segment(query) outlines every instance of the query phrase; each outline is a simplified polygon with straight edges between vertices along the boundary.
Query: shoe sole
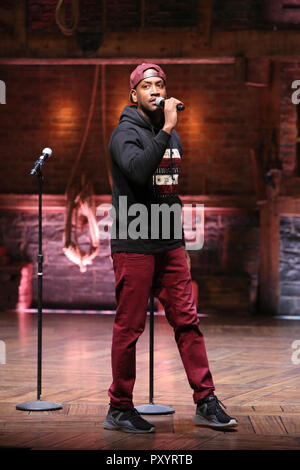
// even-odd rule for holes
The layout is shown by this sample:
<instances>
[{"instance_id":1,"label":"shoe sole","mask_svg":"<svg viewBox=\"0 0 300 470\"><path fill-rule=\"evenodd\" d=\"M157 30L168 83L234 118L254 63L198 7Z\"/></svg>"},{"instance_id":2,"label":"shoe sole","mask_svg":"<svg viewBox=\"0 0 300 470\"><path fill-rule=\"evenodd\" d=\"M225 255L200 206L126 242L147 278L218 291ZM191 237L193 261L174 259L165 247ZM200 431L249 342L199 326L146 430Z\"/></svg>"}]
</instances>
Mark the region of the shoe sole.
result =
<instances>
[{"instance_id":1,"label":"shoe sole","mask_svg":"<svg viewBox=\"0 0 300 470\"><path fill-rule=\"evenodd\" d=\"M152 427L148 430L139 430L134 428L130 428L125 426L121 426L111 422L105 421L103 425L104 429L111 430L117 430L129 433L141 434L148 433L152 433L155 431L155 427L154 426Z\"/></svg>"},{"instance_id":2,"label":"shoe sole","mask_svg":"<svg viewBox=\"0 0 300 470\"><path fill-rule=\"evenodd\" d=\"M228 423L216 423L209 421L206 419L200 416L196 415L193 420L194 422L194 424L201 426L208 426L214 428L222 429L236 427L239 425L235 419L231 419Z\"/></svg>"}]
</instances>

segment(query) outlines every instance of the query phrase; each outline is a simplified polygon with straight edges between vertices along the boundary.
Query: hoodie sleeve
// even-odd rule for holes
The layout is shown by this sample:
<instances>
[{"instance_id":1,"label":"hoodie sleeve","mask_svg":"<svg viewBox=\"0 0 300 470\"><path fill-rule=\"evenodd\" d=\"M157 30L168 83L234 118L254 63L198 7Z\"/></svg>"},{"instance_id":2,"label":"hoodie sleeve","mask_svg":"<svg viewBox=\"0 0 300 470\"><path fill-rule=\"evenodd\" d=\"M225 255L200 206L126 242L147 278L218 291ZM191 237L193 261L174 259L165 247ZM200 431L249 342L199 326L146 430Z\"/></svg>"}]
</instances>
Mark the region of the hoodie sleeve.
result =
<instances>
[{"instance_id":1,"label":"hoodie sleeve","mask_svg":"<svg viewBox=\"0 0 300 470\"><path fill-rule=\"evenodd\" d=\"M127 129L129 130L119 130L112 139L110 146L110 150L112 159L119 167L124 174L131 180L136 183L141 185L145 184L152 175L159 164L165 152L171 136L163 130L160 130L157 135L152 138L147 146L143 149L139 143L137 133L133 130Z\"/></svg>"}]
</instances>

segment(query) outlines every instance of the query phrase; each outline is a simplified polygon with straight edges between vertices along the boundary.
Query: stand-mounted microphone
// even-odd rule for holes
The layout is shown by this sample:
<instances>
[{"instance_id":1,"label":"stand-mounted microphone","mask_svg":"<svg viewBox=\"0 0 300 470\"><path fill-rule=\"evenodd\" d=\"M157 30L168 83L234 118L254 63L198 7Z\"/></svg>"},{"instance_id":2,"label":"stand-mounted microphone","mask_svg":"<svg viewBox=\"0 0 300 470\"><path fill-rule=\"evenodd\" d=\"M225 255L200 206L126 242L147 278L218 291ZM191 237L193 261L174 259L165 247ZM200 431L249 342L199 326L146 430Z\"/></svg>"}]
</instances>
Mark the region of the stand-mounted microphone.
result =
<instances>
[{"instance_id":1,"label":"stand-mounted microphone","mask_svg":"<svg viewBox=\"0 0 300 470\"><path fill-rule=\"evenodd\" d=\"M33 175L37 173L37 171L41 169L48 157L50 157L52 154L52 149L50 148L44 148L42 152L42 154L36 162L33 169L31 170L30 174Z\"/></svg>"},{"instance_id":2,"label":"stand-mounted microphone","mask_svg":"<svg viewBox=\"0 0 300 470\"><path fill-rule=\"evenodd\" d=\"M164 104L165 102L164 98L160 97L158 98L156 98L155 102L156 106L161 107L162 109L164 108ZM176 107L178 111L182 111L185 110L185 106L179 103Z\"/></svg>"}]
</instances>

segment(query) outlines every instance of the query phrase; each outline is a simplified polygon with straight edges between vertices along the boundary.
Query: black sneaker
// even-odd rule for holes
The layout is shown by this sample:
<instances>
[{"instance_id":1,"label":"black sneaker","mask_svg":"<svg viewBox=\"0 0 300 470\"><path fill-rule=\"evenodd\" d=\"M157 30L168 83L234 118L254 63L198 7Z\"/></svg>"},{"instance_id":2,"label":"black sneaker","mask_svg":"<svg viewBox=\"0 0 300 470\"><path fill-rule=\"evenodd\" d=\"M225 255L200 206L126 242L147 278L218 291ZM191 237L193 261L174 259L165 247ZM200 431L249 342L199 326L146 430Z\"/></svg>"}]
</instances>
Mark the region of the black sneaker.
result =
<instances>
[{"instance_id":1,"label":"black sneaker","mask_svg":"<svg viewBox=\"0 0 300 470\"><path fill-rule=\"evenodd\" d=\"M204 425L209 426L215 428L224 428L235 427L239 424L236 419L231 417L224 412L219 403L221 403L224 408L226 408L218 399L215 395L210 394L202 400L197 404L196 413L194 417L194 423L197 425Z\"/></svg>"},{"instance_id":2,"label":"black sneaker","mask_svg":"<svg viewBox=\"0 0 300 470\"><path fill-rule=\"evenodd\" d=\"M139 413L135 408L126 410L121 410L110 406L110 407L103 425L105 429L114 430L118 430L130 433L151 433L155 431L155 426L142 418Z\"/></svg>"}]
</instances>

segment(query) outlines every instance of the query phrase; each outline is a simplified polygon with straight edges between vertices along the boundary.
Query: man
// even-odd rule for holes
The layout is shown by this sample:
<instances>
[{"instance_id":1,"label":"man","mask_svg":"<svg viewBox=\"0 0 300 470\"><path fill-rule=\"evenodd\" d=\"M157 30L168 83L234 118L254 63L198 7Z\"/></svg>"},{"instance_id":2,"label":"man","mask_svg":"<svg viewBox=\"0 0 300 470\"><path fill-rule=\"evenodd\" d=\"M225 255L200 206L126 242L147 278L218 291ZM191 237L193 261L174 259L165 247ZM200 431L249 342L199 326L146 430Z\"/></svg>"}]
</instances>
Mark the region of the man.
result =
<instances>
[{"instance_id":1,"label":"man","mask_svg":"<svg viewBox=\"0 0 300 470\"><path fill-rule=\"evenodd\" d=\"M223 428L236 426L238 422L223 411L214 392L215 388L209 368L203 336L198 327L197 311L193 295L190 271L180 218L180 211L170 210L182 207L177 191L182 151L180 139L175 129L177 122L177 105L182 103L174 98L167 99L166 84L166 75L158 64L144 63L135 68L130 77L130 99L133 104L124 108L118 125L112 134L109 147L111 157L113 181L112 202L114 218L111 242L111 250L115 275L117 308L113 330L112 351L112 369L113 381L109 389L110 407L104 423L104 428L136 433L146 433L155 431L155 426L142 418L134 407L132 397L136 371L136 342L144 330L149 297L151 293L160 300L165 310L166 317L174 330L175 338L190 385L194 392L193 397L196 406L195 424ZM169 233L163 225L166 215L153 221L154 210L158 207L169 208ZM146 207L148 216L142 218L138 228L134 220L134 210L138 207L141 213ZM155 102L156 98L164 98L164 109L157 106Z\"/></svg>"}]
</instances>

